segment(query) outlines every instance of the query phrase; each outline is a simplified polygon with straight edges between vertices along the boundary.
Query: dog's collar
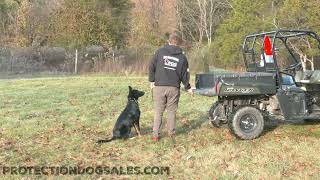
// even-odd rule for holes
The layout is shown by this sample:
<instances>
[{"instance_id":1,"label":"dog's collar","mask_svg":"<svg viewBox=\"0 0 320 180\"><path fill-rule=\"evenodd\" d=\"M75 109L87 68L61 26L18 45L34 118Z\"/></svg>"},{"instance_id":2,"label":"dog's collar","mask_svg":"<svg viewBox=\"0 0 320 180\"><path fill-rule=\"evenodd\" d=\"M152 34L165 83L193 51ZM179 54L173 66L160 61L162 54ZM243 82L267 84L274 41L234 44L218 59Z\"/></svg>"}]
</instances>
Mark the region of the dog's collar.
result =
<instances>
[{"instance_id":1,"label":"dog's collar","mask_svg":"<svg viewBox=\"0 0 320 180\"><path fill-rule=\"evenodd\" d=\"M137 105L138 103L138 101L136 99L132 98L128 98L129 101L132 101L136 103Z\"/></svg>"}]
</instances>

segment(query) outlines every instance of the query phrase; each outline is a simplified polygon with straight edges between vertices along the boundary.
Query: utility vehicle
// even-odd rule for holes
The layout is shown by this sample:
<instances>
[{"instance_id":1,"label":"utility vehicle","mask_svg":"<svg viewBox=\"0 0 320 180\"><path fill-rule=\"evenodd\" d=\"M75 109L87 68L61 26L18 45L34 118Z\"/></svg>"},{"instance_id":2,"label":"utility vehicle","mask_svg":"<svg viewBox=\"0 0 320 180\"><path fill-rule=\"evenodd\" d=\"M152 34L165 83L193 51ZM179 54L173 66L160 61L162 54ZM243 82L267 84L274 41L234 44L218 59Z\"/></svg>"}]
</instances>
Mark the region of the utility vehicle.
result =
<instances>
[{"instance_id":1,"label":"utility vehicle","mask_svg":"<svg viewBox=\"0 0 320 180\"><path fill-rule=\"evenodd\" d=\"M319 37L315 32L307 30L274 30L276 31L258 33L247 35L244 39L242 48L244 64L247 72L215 74L217 73L199 74L196 75L196 86L195 93L207 96L217 96L217 101L215 101L209 111L210 122L216 127L227 126L236 137L247 140L259 137L263 131L265 126L265 121L272 117L279 116L286 120L296 121L316 119L320 119L320 41Z\"/></svg>"}]
</instances>

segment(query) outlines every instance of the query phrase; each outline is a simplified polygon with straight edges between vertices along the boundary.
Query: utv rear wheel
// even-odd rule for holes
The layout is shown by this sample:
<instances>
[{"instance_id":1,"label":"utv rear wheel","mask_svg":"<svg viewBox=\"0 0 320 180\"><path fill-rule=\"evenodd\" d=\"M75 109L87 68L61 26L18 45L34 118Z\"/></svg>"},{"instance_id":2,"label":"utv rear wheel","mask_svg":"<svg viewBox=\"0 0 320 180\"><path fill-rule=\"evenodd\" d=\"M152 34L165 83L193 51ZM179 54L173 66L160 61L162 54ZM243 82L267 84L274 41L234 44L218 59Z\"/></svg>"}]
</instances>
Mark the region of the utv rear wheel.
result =
<instances>
[{"instance_id":1,"label":"utv rear wheel","mask_svg":"<svg viewBox=\"0 0 320 180\"><path fill-rule=\"evenodd\" d=\"M223 112L223 107L217 100L211 107L209 111L209 117L211 125L214 127L220 128L224 126L225 124L226 126L226 118Z\"/></svg>"},{"instance_id":2,"label":"utv rear wheel","mask_svg":"<svg viewBox=\"0 0 320 180\"><path fill-rule=\"evenodd\" d=\"M239 109L233 114L231 116L228 122L229 127L232 133L238 138L246 140L254 139L260 136L264 128L264 119L262 113L257 109L253 107L247 106L246 106Z\"/></svg>"}]
</instances>

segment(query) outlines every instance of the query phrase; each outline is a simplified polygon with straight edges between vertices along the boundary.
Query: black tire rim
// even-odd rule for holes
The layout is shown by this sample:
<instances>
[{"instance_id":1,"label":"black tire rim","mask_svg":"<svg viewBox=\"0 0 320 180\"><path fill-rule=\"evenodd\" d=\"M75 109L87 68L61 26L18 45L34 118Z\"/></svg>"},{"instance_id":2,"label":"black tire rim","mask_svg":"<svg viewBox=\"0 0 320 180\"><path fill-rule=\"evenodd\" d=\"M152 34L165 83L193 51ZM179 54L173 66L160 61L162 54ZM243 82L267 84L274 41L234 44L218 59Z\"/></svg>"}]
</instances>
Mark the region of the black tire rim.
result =
<instances>
[{"instance_id":1,"label":"black tire rim","mask_svg":"<svg viewBox=\"0 0 320 180\"><path fill-rule=\"evenodd\" d=\"M245 114L247 115L242 116L240 120L240 127L241 131L245 132L246 133L250 133L254 131L257 125L257 120L255 116L249 114Z\"/></svg>"}]
</instances>

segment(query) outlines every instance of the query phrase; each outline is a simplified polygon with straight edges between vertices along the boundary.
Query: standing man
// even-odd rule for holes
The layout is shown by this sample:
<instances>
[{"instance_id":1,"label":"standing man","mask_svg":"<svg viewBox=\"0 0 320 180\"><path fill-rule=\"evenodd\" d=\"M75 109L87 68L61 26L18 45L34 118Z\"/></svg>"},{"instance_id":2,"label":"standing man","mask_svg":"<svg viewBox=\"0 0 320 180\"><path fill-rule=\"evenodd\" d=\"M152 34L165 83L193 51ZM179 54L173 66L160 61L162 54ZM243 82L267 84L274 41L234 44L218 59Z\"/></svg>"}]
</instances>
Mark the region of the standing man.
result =
<instances>
[{"instance_id":1,"label":"standing man","mask_svg":"<svg viewBox=\"0 0 320 180\"><path fill-rule=\"evenodd\" d=\"M153 141L159 141L160 137L160 130L162 123L162 119L165 109L167 109L168 115L168 119L167 123L168 133L170 137L174 138L175 132L176 112L178 108L179 99L180 95L180 86L181 82L183 83L185 90L192 94L192 90L189 81L190 77L188 63L187 59L182 50L179 46L182 41L181 37L176 33L172 33L169 37L168 44L158 50L155 54L151 61L149 68L149 76L150 86L153 92L153 97L154 101L155 111L153 127Z\"/></svg>"}]
</instances>

